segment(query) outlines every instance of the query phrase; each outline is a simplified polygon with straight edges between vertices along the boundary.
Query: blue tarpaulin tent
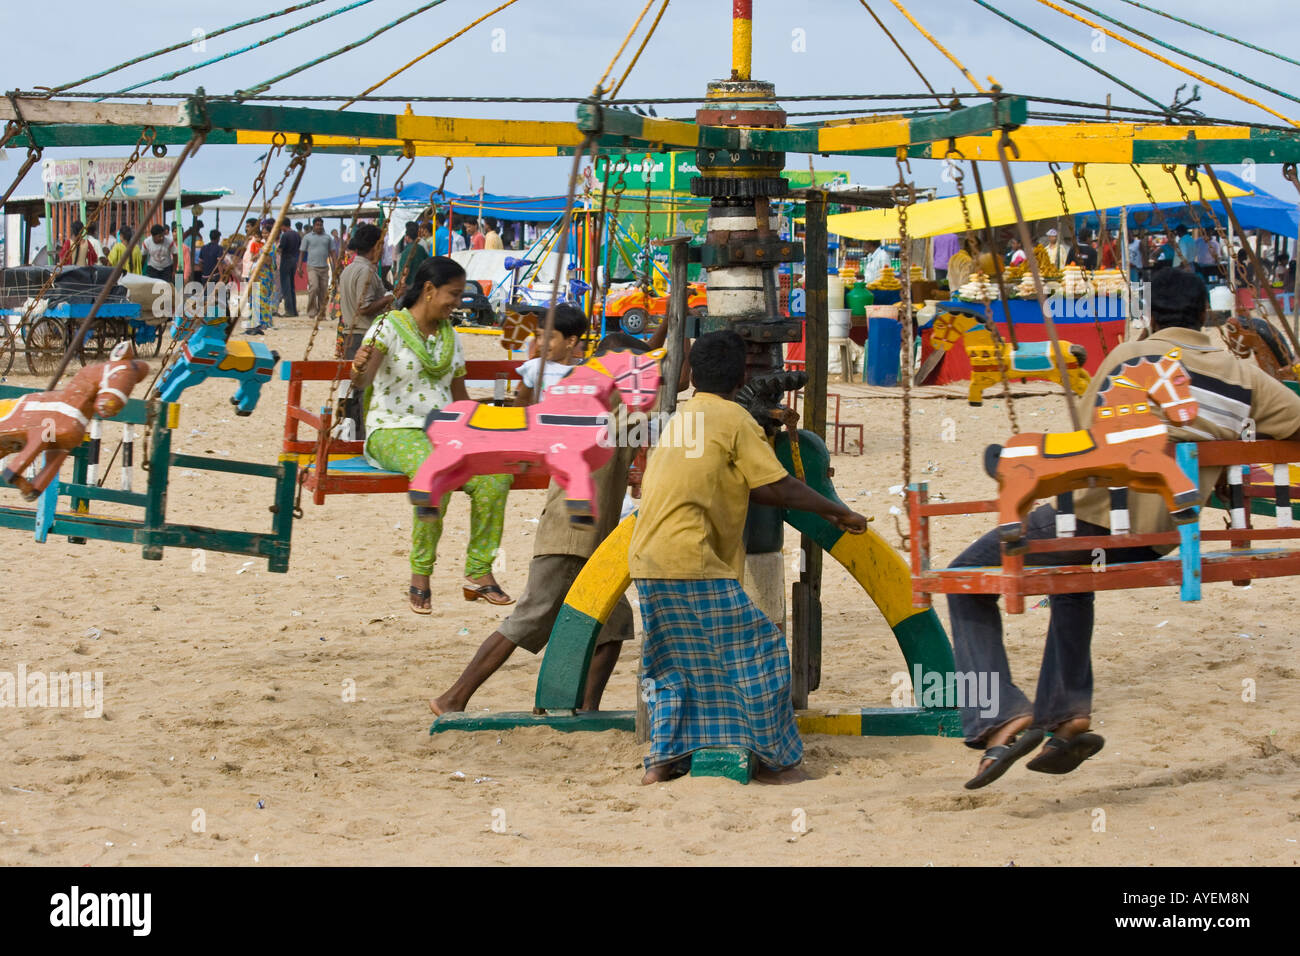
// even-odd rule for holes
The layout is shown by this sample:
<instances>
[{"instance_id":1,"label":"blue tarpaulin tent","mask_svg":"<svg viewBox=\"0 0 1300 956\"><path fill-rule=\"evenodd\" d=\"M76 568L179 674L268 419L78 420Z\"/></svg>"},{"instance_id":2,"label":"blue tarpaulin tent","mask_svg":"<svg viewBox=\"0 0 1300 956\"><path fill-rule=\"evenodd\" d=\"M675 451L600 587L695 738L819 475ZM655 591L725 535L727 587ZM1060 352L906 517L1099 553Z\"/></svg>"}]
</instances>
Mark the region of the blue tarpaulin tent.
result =
<instances>
[{"instance_id":1,"label":"blue tarpaulin tent","mask_svg":"<svg viewBox=\"0 0 1300 956\"><path fill-rule=\"evenodd\" d=\"M1300 236L1300 204L1284 201L1236 175L1215 169L1221 182L1253 193L1230 201L1243 229L1260 230L1288 237ZM1158 204L1170 228L1180 225L1213 229L1213 220L1202 211L1199 202L1199 195L1195 185L1187 183L1180 166L1177 175L1198 216L1189 220L1186 204L1179 202ZM1152 205L1127 206L1128 225L1130 229L1160 230L1160 222L1152 213ZM1207 199L1214 197L1209 203L1224 230L1229 227L1224 209L1207 177L1202 174L1202 185ZM1076 216L1076 228L1098 230L1098 217L1094 212ZM1118 232L1121 211L1118 207L1106 210L1108 230Z\"/></svg>"},{"instance_id":2,"label":"blue tarpaulin tent","mask_svg":"<svg viewBox=\"0 0 1300 956\"><path fill-rule=\"evenodd\" d=\"M511 221L552 222L564 214L566 196L523 197L485 193L482 199L482 214L484 218L490 217ZM437 189L424 181L404 184L400 200L401 204L426 204ZM453 204L457 213L464 215L478 215L480 200L477 194L459 194L448 191L445 198ZM310 204L327 207L355 205L357 196L353 194L310 200ZM393 190L389 188L380 191L377 197L372 197L370 201L392 200Z\"/></svg>"}]
</instances>

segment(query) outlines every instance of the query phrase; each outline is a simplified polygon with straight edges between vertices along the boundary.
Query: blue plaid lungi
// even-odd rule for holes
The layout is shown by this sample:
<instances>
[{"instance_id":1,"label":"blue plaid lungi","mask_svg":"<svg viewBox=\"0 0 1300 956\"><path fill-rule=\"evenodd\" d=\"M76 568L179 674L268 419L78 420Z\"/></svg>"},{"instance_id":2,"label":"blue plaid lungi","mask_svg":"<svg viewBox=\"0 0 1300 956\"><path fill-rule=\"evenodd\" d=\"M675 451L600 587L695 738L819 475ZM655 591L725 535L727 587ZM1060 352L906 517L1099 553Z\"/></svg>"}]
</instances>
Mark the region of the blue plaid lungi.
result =
<instances>
[{"instance_id":1,"label":"blue plaid lungi","mask_svg":"<svg viewBox=\"0 0 1300 956\"><path fill-rule=\"evenodd\" d=\"M645 761L646 769L675 761L701 748L732 747L748 749L766 766L777 771L801 762L803 749L791 700L791 675L788 651L782 632L759 610L736 580L713 579L701 580L636 579L644 625L642 693L648 698L651 750Z\"/></svg>"}]
</instances>

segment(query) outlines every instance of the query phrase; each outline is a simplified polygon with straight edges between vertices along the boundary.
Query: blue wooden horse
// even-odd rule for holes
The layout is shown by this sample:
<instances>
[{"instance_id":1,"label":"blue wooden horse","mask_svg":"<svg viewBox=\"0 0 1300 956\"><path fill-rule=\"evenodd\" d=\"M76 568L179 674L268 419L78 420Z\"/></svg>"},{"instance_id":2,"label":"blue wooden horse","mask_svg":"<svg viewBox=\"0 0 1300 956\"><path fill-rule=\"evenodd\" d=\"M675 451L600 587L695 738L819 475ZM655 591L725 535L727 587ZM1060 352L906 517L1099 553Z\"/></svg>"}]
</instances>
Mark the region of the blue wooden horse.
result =
<instances>
[{"instance_id":1,"label":"blue wooden horse","mask_svg":"<svg viewBox=\"0 0 1300 956\"><path fill-rule=\"evenodd\" d=\"M226 339L227 320L223 317L208 317L183 341L181 353L165 372L159 383L159 397L166 402L176 402L184 390L210 377L231 378L238 380L239 386L230 400L239 416L250 416L257 404L263 384L269 381L280 356L261 343ZM183 333L189 322L178 317L175 331Z\"/></svg>"}]
</instances>

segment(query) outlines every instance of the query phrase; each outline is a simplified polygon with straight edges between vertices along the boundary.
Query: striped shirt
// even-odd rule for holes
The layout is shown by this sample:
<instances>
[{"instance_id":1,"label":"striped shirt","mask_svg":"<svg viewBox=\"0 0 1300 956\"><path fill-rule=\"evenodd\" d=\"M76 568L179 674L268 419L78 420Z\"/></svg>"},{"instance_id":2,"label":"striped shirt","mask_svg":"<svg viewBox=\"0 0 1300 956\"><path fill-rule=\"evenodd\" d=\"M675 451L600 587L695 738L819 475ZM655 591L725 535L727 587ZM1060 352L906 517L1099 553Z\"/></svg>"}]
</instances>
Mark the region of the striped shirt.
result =
<instances>
[{"instance_id":1,"label":"striped shirt","mask_svg":"<svg viewBox=\"0 0 1300 956\"><path fill-rule=\"evenodd\" d=\"M1169 328L1156 331L1145 340L1123 343L1109 353L1081 401L1081 408L1095 408L1097 394L1109 374L1125 361L1142 355L1157 357L1176 347L1182 350L1180 359L1192 381L1191 391L1199 406L1198 417L1185 425L1169 424L1169 437L1173 441L1238 440L1251 422L1257 438L1286 438L1300 430L1300 397L1249 360L1238 359L1205 333L1183 328ZM1169 530L1174 527L1159 495L1129 493L1129 509L1133 534ZM1109 528L1109 494L1104 486L1074 492L1076 517ZM1200 468L1199 481L1202 506L1208 500L1223 471L1221 467Z\"/></svg>"}]
</instances>

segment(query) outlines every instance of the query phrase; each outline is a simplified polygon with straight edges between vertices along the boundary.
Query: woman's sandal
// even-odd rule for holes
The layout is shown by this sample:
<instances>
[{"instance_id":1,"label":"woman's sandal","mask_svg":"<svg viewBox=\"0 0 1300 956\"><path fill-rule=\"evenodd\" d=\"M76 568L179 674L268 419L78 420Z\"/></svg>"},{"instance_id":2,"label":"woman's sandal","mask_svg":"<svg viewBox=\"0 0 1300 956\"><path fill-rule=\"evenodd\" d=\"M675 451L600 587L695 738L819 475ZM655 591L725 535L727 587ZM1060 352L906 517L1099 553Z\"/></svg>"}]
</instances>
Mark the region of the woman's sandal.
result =
<instances>
[{"instance_id":1,"label":"woman's sandal","mask_svg":"<svg viewBox=\"0 0 1300 956\"><path fill-rule=\"evenodd\" d=\"M515 600L509 596L495 583L480 585L472 585L468 583L463 583L462 588L465 601L474 602L481 598L494 605L503 606L514 604Z\"/></svg>"},{"instance_id":2,"label":"woman's sandal","mask_svg":"<svg viewBox=\"0 0 1300 956\"><path fill-rule=\"evenodd\" d=\"M416 603L418 601L423 602L431 600L431 589L419 588L413 585L408 588L408 592L410 599L411 608L414 613L422 615L430 615L432 612L431 606L426 607Z\"/></svg>"},{"instance_id":3,"label":"woman's sandal","mask_svg":"<svg viewBox=\"0 0 1300 956\"><path fill-rule=\"evenodd\" d=\"M987 749L982 759L989 759L993 762L980 771L964 785L967 790L979 789L992 783L1005 773L1015 762L1037 746L1043 740L1044 732L1041 728L1028 728L1017 735L1006 745L997 745Z\"/></svg>"}]
</instances>

